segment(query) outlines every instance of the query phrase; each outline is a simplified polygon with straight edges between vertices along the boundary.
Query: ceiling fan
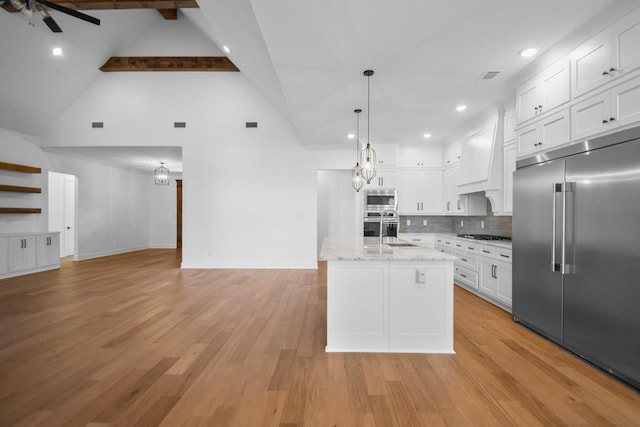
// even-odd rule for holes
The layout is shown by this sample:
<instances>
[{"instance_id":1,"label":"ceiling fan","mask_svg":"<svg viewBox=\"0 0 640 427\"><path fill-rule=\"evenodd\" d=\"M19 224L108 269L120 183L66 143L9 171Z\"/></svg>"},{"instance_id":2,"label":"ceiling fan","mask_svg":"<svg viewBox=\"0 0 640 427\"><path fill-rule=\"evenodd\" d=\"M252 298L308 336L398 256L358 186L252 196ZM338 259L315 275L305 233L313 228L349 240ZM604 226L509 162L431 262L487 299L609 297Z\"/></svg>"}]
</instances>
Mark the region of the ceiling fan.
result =
<instances>
[{"instance_id":1,"label":"ceiling fan","mask_svg":"<svg viewBox=\"0 0 640 427\"><path fill-rule=\"evenodd\" d=\"M58 4L45 0L7 0L15 9L31 18L34 11L40 13L44 22L54 33L58 33L63 32L59 26L43 6L56 10L96 25L100 25L100 20L85 14ZM6 0L0 0L0 5L2 5Z\"/></svg>"}]
</instances>

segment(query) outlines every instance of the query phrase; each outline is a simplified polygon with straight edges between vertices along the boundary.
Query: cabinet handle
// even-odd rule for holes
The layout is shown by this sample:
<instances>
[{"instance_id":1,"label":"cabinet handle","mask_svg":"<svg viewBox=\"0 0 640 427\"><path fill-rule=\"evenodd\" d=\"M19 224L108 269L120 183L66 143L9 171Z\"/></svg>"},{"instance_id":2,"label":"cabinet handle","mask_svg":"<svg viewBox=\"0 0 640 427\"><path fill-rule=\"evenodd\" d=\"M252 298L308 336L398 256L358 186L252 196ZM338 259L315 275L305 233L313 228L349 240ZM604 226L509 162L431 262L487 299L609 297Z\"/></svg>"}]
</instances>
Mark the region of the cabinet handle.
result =
<instances>
[{"instance_id":1,"label":"cabinet handle","mask_svg":"<svg viewBox=\"0 0 640 427\"><path fill-rule=\"evenodd\" d=\"M417 202L417 209L415 209L419 211L420 209L420 202Z\"/></svg>"},{"instance_id":2,"label":"cabinet handle","mask_svg":"<svg viewBox=\"0 0 640 427\"><path fill-rule=\"evenodd\" d=\"M451 202L447 201L447 211L451 210L450 209L450 203Z\"/></svg>"},{"instance_id":3,"label":"cabinet handle","mask_svg":"<svg viewBox=\"0 0 640 427\"><path fill-rule=\"evenodd\" d=\"M457 209L459 210L461 209L460 205L460 201L458 198L457 203Z\"/></svg>"},{"instance_id":4,"label":"cabinet handle","mask_svg":"<svg viewBox=\"0 0 640 427\"><path fill-rule=\"evenodd\" d=\"M534 109L537 113L538 108L539 107L534 107Z\"/></svg>"},{"instance_id":5,"label":"cabinet handle","mask_svg":"<svg viewBox=\"0 0 640 427\"><path fill-rule=\"evenodd\" d=\"M467 247L468 250L472 250L472 251L476 249L472 247Z\"/></svg>"},{"instance_id":6,"label":"cabinet handle","mask_svg":"<svg viewBox=\"0 0 640 427\"><path fill-rule=\"evenodd\" d=\"M607 124L609 121L605 119L603 119L602 122L603 124Z\"/></svg>"},{"instance_id":7,"label":"cabinet handle","mask_svg":"<svg viewBox=\"0 0 640 427\"><path fill-rule=\"evenodd\" d=\"M483 250L481 251L484 253L485 253L489 254L490 252L491 251Z\"/></svg>"},{"instance_id":8,"label":"cabinet handle","mask_svg":"<svg viewBox=\"0 0 640 427\"><path fill-rule=\"evenodd\" d=\"M608 73L606 70L602 72L603 77L604 76L609 75L609 71Z\"/></svg>"},{"instance_id":9,"label":"cabinet handle","mask_svg":"<svg viewBox=\"0 0 640 427\"><path fill-rule=\"evenodd\" d=\"M461 258L462 261L467 262L469 261L467 259Z\"/></svg>"},{"instance_id":10,"label":"cabinet handle","mask_svg":"<svg viewBox=\"0 0 640 427\"><path fill-rule=\"evenodd\" d=\"M616 120L615 117L610 117L609 120L611 122Z\"/></svg>"},{"instance_id":11,"label":"cabinet handle","mask_svg":"<svg viewBox=\"0 0 640 427\"><path fill-rule=\"evenodd\" d=\"M424 202L419 203L421 204L421 209L419 210L423 211L424 210L423 203Z\"/></svg>"},{"instance_id":12,"label":"cabinet handle","mask_svg":"<svg viewBox=\"0 0 640 427\"><path fill-rule=\"evenodd\" d=\"M462 273L460 273L460 276L464 277L462 278L467 278L467 275L466 275Z\"/></svg>"},{"instance_id":13,"label":"cabinet handle","mask_svg":"<svg viewBox=\"0 0 640 427\"><path fill-rule=\"evenodd\" d=\"M500 254L501 257L506 258L510 258L510 256L502 254Z\"/></svg>"},{"instance_id":14,"label":"cabinet handle","mask_svg":"<svg viewBox=\"0 0 640 427\"><path fill-rule=\"evenodd\" d=\"M609 72L613 72L617 71L617 69L613 67L612 66L609 70Z\"/></svg>"}]
</instances>

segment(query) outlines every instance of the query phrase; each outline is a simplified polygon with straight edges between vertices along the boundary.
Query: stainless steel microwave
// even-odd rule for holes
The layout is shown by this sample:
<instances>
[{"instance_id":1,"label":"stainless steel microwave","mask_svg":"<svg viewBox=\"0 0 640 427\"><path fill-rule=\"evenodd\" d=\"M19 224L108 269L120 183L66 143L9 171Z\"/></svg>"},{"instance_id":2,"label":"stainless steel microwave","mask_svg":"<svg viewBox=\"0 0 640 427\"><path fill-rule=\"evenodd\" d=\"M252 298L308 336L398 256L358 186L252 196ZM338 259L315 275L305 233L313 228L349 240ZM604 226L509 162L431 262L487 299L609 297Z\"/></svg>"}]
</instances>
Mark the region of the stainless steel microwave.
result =
<instances>
[{"instance_id":1,"label":"stainless steel microwave","mask_svg":"<svg viewBox=\"0 0 640 427\"><path fill-rule=\"evenodd\" d=\"M364 202L363 211L396 211L398 206L397 199L397 189L365 189L363 198Z\"/></svg>"}]
</instances>

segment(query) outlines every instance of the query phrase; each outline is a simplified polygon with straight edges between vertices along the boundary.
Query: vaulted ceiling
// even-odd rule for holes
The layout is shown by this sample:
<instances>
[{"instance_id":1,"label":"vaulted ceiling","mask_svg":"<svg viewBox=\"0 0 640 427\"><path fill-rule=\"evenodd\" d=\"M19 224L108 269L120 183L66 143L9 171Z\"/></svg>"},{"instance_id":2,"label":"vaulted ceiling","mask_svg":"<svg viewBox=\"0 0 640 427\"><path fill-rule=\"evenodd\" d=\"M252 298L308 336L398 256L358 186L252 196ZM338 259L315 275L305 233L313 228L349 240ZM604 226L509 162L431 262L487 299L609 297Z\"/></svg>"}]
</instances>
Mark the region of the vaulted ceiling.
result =
<instances>
[{"instance_id":1,"label":"vaulted ceiling","mask_svg":"<svg viewBox=\"0 0 640 427\"><path fill-rule=\"evenodd\" d=\"M349 144L345 136L355 128L354 107L366 108L366 79L361 72L369 68L376 72L371 79L371 139L381 143L424 144L423 133L432 133L431 143L442 142L471 118L504 101L513 99L513 80L532 60L517 56L519 49L535 45L543 52L580 25L612 8L622 10L635 6L633 0L460 0L454 1L376 0L200 0L198 8L187 7L177 10L177 23L166 21L156 9L177 9L177 2L76 0L64 2L102 20L98 27L52 10L51 14L65 32L53 35L38 17L31 28L23 14L0 12L1 77L0 82L0 126L39 137L100 74L99 68L110 56L228 56L246 77L295 125L302 143L312 146ZM189 26L196 42L182 36L179 44L171 36L177 26ZM494 80L477 80L485 71L501 71ZM65 53L60 59L50 56L52 47L61 46ZM118 10L133 3L154 8ZM459 103L469 107L463 114L455 111ZM94 4L108 5L117 10L107 10ZM83 3L94 1L91 11ZM228 54L222 51L223 44L231 50Z\"/></svg>"}]
</instances>

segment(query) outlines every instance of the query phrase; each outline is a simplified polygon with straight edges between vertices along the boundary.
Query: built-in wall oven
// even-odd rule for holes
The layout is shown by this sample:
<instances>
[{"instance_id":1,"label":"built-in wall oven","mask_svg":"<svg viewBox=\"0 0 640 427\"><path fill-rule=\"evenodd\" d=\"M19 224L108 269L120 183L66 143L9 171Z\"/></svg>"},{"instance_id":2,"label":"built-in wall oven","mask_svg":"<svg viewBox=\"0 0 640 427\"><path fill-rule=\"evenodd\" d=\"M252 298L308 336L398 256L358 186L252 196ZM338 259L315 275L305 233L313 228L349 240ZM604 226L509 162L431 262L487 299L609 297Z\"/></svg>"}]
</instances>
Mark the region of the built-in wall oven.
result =
<instances>
[{"instance_id":1,"label":"built-in wall oven","mask_svg":"<svg viewBox=\"0 0 640 427\"><path fill-rule=\"evenodd\" d=\"M363 237L380 237L382 232L382 237L398 237L398 231L399 221L396 211L370 211L364 213L363 222Z\"/></svg>"},{"instance_id":2,"label":"built-in wall oven","mask_svg":"<svg viewBox=\"0 0 640 427\"><path fill-rule=\"evenodd\" d=\"M363 200L363 212L365 212L365 217L367 211L397 211L398 202L397 199L397 189L365 189Z\"/></svg>"}]
</instances>

